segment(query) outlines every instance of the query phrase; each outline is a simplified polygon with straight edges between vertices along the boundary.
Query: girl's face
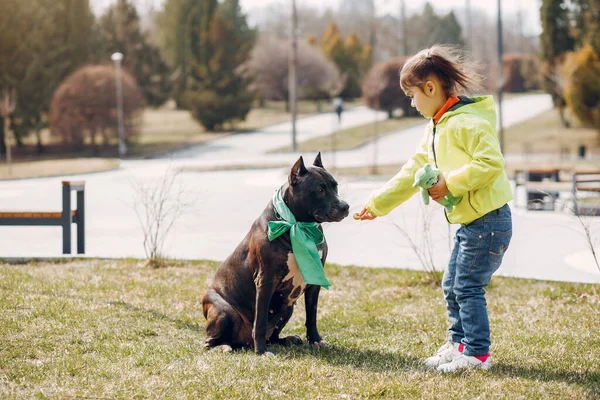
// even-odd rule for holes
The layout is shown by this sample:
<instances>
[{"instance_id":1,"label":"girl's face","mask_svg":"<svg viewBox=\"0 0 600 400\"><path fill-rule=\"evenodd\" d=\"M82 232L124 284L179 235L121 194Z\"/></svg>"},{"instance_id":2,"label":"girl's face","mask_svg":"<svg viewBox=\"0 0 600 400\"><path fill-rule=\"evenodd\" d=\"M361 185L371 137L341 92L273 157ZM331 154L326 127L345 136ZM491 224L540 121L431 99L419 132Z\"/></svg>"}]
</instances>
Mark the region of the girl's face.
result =
<instances>
[{"instance_id":1,"label":"girl's face","mask_svg":"<svg viewBox=\"0 0 600 400\"><path fill-rule=\"evenodd\" d=\"M421 87L416 86L407 88L406 94L411 100L411 106L417 109L418 112L426 118L432 118L444 105L447 99L447 97L441 87L437 79L433 78L429 80Z\"/></svg>"}]
</instances>

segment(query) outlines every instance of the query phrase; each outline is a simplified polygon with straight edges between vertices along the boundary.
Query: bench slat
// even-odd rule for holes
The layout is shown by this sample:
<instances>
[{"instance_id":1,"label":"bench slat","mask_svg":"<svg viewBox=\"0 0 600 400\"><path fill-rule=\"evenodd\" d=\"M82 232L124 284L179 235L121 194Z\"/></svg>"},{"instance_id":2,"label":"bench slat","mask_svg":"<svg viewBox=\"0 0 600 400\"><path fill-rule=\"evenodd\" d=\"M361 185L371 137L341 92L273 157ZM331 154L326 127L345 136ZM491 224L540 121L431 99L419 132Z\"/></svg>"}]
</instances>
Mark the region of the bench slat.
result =
<instances>
[{"instance_id":1,"label":"bench slat","mask_svg":"<svg viewBox=\"0 0 600 400\"><path fill-rule=\"evenodd\" d=\"M62 218L62 212L42 212L26 211L24 212L0 212L0 218L50 218L48 219L55 218ZM74 217L76 214L76 210L72 210L71 215Z\"/></svg>"}]
</instances>

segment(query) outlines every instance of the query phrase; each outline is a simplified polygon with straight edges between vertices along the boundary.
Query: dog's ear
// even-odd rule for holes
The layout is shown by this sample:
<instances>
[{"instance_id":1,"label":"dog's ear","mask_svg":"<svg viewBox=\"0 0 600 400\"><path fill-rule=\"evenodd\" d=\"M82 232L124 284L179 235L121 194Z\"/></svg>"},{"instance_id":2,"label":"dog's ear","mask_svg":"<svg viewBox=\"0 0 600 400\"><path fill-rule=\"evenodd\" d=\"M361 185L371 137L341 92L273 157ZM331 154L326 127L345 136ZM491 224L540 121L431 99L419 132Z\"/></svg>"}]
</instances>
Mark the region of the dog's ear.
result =
<instances>
[{"instance_id":1,"label":"dog's ear","mask_svg":"<svg viewBox=\"0 0 600 400\"><path fill-rule=\"evenodd\" d=\"M306 174L308 172L304 164L304 162L302 156L300 156L300 157L297 161L293 166L290 173L289 178L289 184L293 186L297 183L299 178Z\"/></svg>"},{"instance_id":2,"label":"dog's ear","mask_svg":"<svg viewBox=\"0 0 600 400\"><path fill-rule=\"evenodd\" d=\"M317 167L324 168L322 163L321 154L320 152L319 152L314 161L313 165Z\"/></svg>"}]
</instances>

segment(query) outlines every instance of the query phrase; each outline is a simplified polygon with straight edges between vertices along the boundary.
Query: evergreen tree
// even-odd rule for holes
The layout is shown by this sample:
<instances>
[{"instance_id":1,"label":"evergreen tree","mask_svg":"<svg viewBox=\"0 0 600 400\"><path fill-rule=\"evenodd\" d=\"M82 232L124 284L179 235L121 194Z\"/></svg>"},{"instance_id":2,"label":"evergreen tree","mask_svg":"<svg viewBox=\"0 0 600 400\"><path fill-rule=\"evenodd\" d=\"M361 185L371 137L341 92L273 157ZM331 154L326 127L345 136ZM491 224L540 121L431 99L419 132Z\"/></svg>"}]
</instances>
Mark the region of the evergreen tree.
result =
<instances>
[{"instance_id":1,"label":"evergreen tree","mask_svg":"<svg viewBox=\"0 0 600 400\"><path fill-rule=\"evenodd\" d=\"M198 0L167 0L162 11L159 15L157 19L159 31L159 46L161 54L164 59L173 72L174 79L173 86L173 95L178 106L181 104L181 95L185 90L190 68L190 53L189 49L191 45L189 41L194 29L200 25L200 15Z\"/></svg>"},{"instance_id":2,"label":"evergreen tree","mask_svg":"<svg viewBox=\"0 0 600 400\"><path fill-rule=\"evenodd\" d=\"M254 96L248 90L249 81L239 72L241 66L247 61L254 42L255 33L248 28L245 17L241 12L238 0L227 0L218 7L216 0L201 0L194 8L190 17L196 24L188 28L188 35L190 69L186 81L186 89L181 98L183 105L192 111L192 115L209 130L222 127L223 123L234 120L244 120L251 107Z\"/></svg>"},{"instance_id":3,"label":"evergreen tree","mask_svg":"<svg viewBox=\"0 0 600 400\"><path fill-rule=\"evenodd\" d=\"M557 58L574 49L574 40L569 33L570 25L568 10L564 0L543 0L540 12L542 27L542 32L540 36L540 46L542 59L552 65L556 62Z\"/></svg>"},{"instance_id":4,"label":"evergreen tree","mask_svg":"<svg viewBox=\"0 0 600 400\"><path fill-rule=\"evenodd\" d=\"M570 33L571 24L567 7L565 0L543 0L540 12L542 27L542 32L540 35L540 44L541 56L543 64L542 68L543 72L543 86L546 91L551 94L554 104L559 110L561 121L563 126L568 126L567 122L564 116L564 108L566 104L563 94L563 88L562 79L560 75L559 67L565 54L574 49L575 42Z\"/></svg>"},{"instance_id":5,"label":"evergreen tree","mask_svg":"<svg viewBox=\"0 0 600 400\"><path fill-rule=\"evenodd\" d=\"M573 6L574 22L573 35L576 40L576 47L580 48L589 44L594 49L596 53L600 53L600 0L572 0Z\"/></svg>"},{"instance_id":6,"label":"evergreen tree","mask_svg":"<svg viewBox=\"0 0 600 400\"><path fill-rule=\"evenodd\" d=\"M430 47L435 44L450 44L462 46L464 43L462 36L462 29L453 12L443 16L438 15L430 4L426 2L423 11L420 15L416 15L407 22L409 32L411 32L410 51L414 53L424 48Z\"/></svg>"},{"instance_id":7,"label":"evergreen tree","mask_svg":"<svg viewBox=\"0 0 600 400\"><path fill-rule=\"evenodd\" d=\"M124 53L123 65L135 78L148 104L156 106L161 105L168 97L170 90L168 78L168 67L161 57L158 48L150 44L148 37L142 31L140 25L140 19L136 9L128 0L119 0L116 6L110 7L100 20L98 28L102 50L96 62L109 61L111 53L118 52Z\"/></svg>"}]
</instances>

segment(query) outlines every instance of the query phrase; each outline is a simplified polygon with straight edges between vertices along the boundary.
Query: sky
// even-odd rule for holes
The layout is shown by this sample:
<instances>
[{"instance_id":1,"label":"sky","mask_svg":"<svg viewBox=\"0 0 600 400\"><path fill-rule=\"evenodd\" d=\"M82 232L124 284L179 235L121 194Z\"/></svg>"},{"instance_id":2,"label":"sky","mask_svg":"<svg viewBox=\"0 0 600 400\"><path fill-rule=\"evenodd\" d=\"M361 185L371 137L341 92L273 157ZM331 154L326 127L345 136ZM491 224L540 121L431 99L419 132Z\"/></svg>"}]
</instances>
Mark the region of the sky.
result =
<instances>
[{"instance_id":1,"label":"sky","mask_svg":"<svg viewBox=\"0 0 600 400\"><path fill-rule=\"evenodd\" d=\"M523 31L527 34L539 34L541 30L539 12L541 0L501 0L503 14L508 17L516 15L520 10L524 26ZM430 2L437 11L448 11L453 9L457 12L464 12L465 4L469 1L472 9L483 10L495 18L497 14L497 0L430 0ZM291 4L291 0L240 0L240 4L246 13L253 13L270 4L278 4L285 8ZM386 14L399 15L400 0L374 0L378 14ZM296 0L297 6L309 6L321 9L329 8L338 9L341 0ZM408 16L413 12L421 10L427 0L405 0ZM115 4L117 0L90 0L93 10L98 13L111 4ZM137 6L146 8L151 6L159 10L164 0L133 0Z\"/></svg>"}]
</instances>

